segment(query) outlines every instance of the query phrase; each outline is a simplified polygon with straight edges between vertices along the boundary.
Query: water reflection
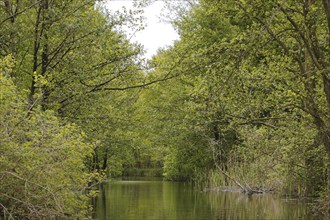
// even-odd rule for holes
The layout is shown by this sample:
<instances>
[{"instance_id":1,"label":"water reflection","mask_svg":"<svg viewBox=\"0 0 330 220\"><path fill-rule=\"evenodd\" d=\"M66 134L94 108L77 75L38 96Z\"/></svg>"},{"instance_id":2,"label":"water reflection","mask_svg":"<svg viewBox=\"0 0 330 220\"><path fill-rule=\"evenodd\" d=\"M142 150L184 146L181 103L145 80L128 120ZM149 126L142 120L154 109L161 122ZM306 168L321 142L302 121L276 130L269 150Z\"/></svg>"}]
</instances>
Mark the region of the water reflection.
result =
<instances>
[{"instance_id":1,"label":"water reflection","mask_svg":"<svg viewBox=\"0 0 330 220\"><path fill-rule=\"evenodd\" d=\"M317 219L307 213L307 204L292 200L285 200L277 198L271 195L255 195L251 197L238 193L224 192L217 193L211 192L202 192L195 190L192 186L182 183L161 181L153 179L146 181L145 179L137 180L130 180L113 181L102 185L100 194L96 200L95 214L94 218L102 220L149 220L153 219L166 220L191 220L212 219L216 220L229 219Z\"/></svg>"}]
</instances>

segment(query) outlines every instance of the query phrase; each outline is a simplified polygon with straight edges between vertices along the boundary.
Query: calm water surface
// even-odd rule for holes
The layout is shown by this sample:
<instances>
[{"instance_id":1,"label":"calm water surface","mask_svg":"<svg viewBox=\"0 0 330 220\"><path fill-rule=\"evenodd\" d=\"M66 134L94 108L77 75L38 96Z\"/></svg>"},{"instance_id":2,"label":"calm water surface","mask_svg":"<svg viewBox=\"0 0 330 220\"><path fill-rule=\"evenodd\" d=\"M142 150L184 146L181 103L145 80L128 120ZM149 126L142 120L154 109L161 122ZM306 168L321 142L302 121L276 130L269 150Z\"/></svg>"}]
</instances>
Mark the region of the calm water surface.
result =
<instances>
[{"instance_id":1,"label":"calm water surface","mask_svg":"<svg viewBox=\"0 0 330 220\"><path fill-rule=\"evenodd\" d=\"M106 183L101 186L100 193L95 202L95 209L94 218L101 220L202 220L261 219L298 219L311 220L316 218L308 214L307 204L300 201L283 199L270 195L254 195L250 197L240 193L228 192L202 192L187 184L175 182L169 182L158 179L149 179L139 178L141 179L113 180Z\"/></svg>"}]
</instances>

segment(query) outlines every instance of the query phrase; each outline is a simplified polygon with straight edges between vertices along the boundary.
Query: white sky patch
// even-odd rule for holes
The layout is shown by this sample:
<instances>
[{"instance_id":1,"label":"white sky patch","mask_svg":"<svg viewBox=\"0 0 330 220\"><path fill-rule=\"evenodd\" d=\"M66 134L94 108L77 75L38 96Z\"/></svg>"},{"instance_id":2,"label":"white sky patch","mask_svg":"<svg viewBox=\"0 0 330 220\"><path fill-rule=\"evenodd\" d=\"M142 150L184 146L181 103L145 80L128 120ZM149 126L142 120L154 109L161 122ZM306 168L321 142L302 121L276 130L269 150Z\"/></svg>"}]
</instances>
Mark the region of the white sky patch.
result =
<instances>
[{"instance_id":1,"label":"white sky patch","mask_svg":"<svg viewBox=\"0 0 330 220\"><path fill-rule=\"evenodd\" d=\"M167 46L172 45L175 40L179 39L179 36L174 29L171 24L167 23L161 21L160 17L164 6L164 1L156 1L144 9L144 13L143 16L146 17L145 22L145 29L134 34L132 41L136 41L142 44L146 50L145 57L149 59L157 53L157 49ZM121 10L123 6L128 10L133 9L133 1L126 0L113 0L115 1L110 1L106 3L106 7L110 10L116 11L117 10ZM128 29L128 36L133 35Z\"/></svg>"}]
</instances>

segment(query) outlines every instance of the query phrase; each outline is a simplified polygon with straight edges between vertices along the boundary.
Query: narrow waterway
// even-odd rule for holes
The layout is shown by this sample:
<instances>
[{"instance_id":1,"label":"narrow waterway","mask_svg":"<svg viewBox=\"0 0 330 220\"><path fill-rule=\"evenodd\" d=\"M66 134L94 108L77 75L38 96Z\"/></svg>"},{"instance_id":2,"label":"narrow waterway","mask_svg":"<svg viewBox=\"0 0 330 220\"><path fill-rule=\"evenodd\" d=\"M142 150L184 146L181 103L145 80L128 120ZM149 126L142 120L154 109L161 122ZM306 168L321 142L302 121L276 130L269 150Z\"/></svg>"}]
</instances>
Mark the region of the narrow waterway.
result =
<instances>
[{"instance_id":1,"label":"narrow waterway","mask_svg":"<svg viewBox=\"0 0 330 220\"><path fill-rule=\"evenodd\" d=\"M307 203L301 201L279 198L273 195L254 195L250 197L240 193L230 192L202 192L188 184L183 183L162 181L161 179L141 179L131 179L113 180L103 184L100 189L100 192L95 201L95 209L94 218L101 220L186 220L216 220L239 219L307 219L305 220L317 219L308 213Z\"/></svg>"}]
</instances>

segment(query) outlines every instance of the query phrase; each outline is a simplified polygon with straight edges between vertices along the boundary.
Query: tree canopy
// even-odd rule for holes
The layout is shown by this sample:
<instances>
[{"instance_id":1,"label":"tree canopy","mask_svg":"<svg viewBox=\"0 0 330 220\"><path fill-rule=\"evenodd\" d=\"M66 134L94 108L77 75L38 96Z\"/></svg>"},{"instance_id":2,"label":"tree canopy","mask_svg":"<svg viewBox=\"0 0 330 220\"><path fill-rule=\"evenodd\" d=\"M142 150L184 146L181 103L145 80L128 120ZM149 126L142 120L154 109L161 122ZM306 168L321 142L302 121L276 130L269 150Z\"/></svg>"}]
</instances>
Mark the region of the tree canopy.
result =
<instances>
[{"instance_id":1,"label":"tree canopy","mask_svg":"<svg viewBox=\"0 0 330 220\"><path fill-rule=\"evenodd\" d=\"M300 0L253 1L243 0L212 1L206 0L178 2L166 1L171 10L169 18L181 37L171 47L161 49L150 61L143 58L143 46L130 41L121 29L124 23L131 22L131 26L140 27L140 11L108 12L102 5L103 1L54 1L2 0L0 4L0 119L0 181L0 210L5 219L49 219L81 217L88 213L88 202L93 184L104 178L130 174L129 169L158 169L168 180L193 181L207 187L222 185L237 185L247 193L274 191L284 194L300 196L316 196L320 198L319 210L329 215L330 121L330 1ZM141 1L142 6L151 1Z\"/></svg>"}]
</instances>

